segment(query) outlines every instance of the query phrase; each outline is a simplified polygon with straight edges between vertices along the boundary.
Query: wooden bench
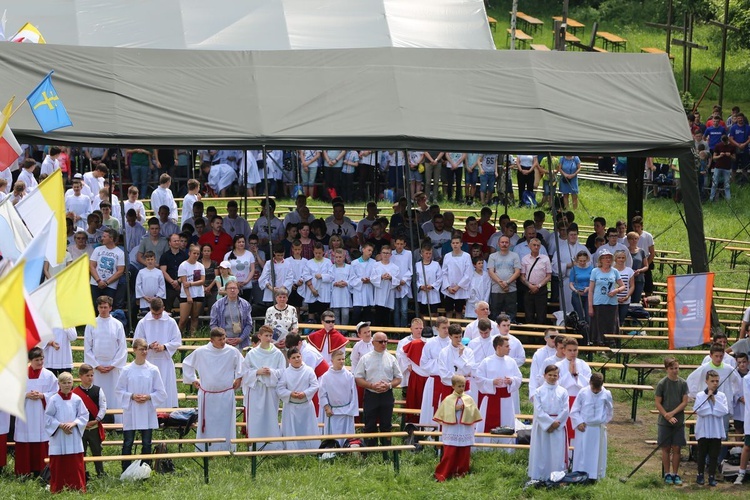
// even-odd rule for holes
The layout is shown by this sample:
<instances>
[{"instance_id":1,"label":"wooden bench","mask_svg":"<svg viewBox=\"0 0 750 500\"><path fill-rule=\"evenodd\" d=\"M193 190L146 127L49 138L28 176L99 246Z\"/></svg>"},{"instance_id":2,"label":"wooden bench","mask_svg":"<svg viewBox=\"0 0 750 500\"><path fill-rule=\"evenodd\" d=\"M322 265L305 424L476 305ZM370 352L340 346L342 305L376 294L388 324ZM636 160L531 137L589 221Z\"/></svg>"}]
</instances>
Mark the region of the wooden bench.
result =
<instances>
[{"instance_id":1,"label":"wooden bench","mask_svg":"<svg viewBox=\"0 0 750 500\"><path fill-rule=\"evenodd\" d=\"M585 25L582 23L572 18L568 17L566 19L566 32L570 32L577 35L578 30L581 30L582 34L585 34ZM552 16L553 21L557 21L562 22L562 16Z\"/></svg>"},{"instance_id":2,"label":"wooden bench","mask_svg":"<svg viewBox=\"0 0 750 500\"><path fill-rule=\"evenodd\" d=\"M533 40L533 37L529 35L520 29L515 29L515 39L524 47ZM507 30L507 46L510 47L510 40L512 35L512 31L509 27Z\"/></svg>"},{"instance_id":3,"label":"wooden bench","mask_svg":"<svg viewBox=\"0 0 750 500\"><path fill-rule=\"evenodd\" d=\"M489 17L488 15L488 23L492 31L496 31L497 20L492 17Z\"/></svg>"},{"instance_id":4,"label":"wooden bench","mask_svg":"<svg viewBox=\"0 0 750 500\"><path fill-rule=\"evenodd\" d=\"M600 31L596 33L596 38L602 39L605 49L614 49L614 51L623 50L627 50L627 40L621 37L605 31Z\"/></svg>"},{"instance_id":5,"label":"wooden bench","mask_svg":"<svg viewBox=\"0 0 750 500\"><path fill-rule=\"evenodd\" d=\"M646 383L646 378L654 371L666 370L663 364L653 363L628 363L624 365L626 369L631 368L637 371L637 384L641 385ZM682 370L692 371L701 366L699 365L691 364L681 365L678 367ZM622 371L622 381L625 377L625 370Z\"/></svg>"},{"instance_id":6,"label":"wooden bench","mask_svg":"<svg viewBox=\"0 0 750 500\"><path fill-rule=\"evenodd\" d=\"M534 33L539 29L543 32L544 22L539 19L524 13L525 12L517 12L516 15L517 20L524 24L524 27ZM510 13L512 17L512 12L510 12Z\"/></svg>"},{"instance_id":7,"label":"wooden bench","mask_svg":"<svg viewBox=\"0 0 750 500\"><path fill-rule=\"evenodd\" d=\"M566 31L565 40L566 42L571 43L581 43L581 40L576 36L572 33L568 31Z\"/></svg>"},{"instance_id":8,"label":"wooden bench","mask_svg":"<svg viewBox=\"0 0 750 500\"><path fill-rule=\"evenodd\" d=\"M530 44L530 48L533 50L538 51L551 51L551 49L545 45L543 44Z\"/></svg>"},{"instance_id":9,"label":"wooden bench","mask_svg":"<svg viewBox=\"0 0 750 500\"><path fill-rule=\"evenodd\" d=\"M738 257L744 253L750 252L750 247L729 246L725 246L724 249L731 251L730 260L730 270L736 268Z\"/></svg>"},{"instance_id":10,"label":"wooden bench","mask_svg":"<svg viewBox=\"0 0 750 500\"><path fill-rule=\"evenodd\" d=\"M687 274L690 274L692 270L692 260L688 259L684 259L672 257L664 257L656 256L654 259L654 265L659 264L659 271L663 276L665 265L670 266L673 275L677 274L677 268L680 266L684 266Z\"/></svg>"},{"instance_id":11,"label":"wooden bench","mask_svg":"<svg viewBox=\"0 0 750 500\"><path fill-rule=\"evenodd\" d=\"M267 443L281 443L295 441L303 441L329 439L348 439L352 438L367 439L387 438L388 439L409 437L407 432L390 432L388 433L367 433L303 436L252 438L240 438L230 440L234 444L249 444L253 450L235 452L233 456L246 456L251 458L251 478L256 479L259 458L278 456L322 454L326 452L341 453L359 453L392 452L394 472L398 474L400 469L399 460L399 451L414 451L416 446L410 445L370 446L354 448L340 448L325 450L317 449L287 450L263 450ZM261 449L257 448L260 443Z\"/></svg>"},{"instance_id":12,"label":"wooden bench","mask_svg":"<svg viewBox=\"0 0 750 500\"><path fill-rule=\"evenodd\" d=\"M641 48L641 53L658 54L666 54L666 51L653 47L645 47ZM670 54L669 53L669 58L671 61L675 59L674 55Z\"/></svg>"}]
</instances>

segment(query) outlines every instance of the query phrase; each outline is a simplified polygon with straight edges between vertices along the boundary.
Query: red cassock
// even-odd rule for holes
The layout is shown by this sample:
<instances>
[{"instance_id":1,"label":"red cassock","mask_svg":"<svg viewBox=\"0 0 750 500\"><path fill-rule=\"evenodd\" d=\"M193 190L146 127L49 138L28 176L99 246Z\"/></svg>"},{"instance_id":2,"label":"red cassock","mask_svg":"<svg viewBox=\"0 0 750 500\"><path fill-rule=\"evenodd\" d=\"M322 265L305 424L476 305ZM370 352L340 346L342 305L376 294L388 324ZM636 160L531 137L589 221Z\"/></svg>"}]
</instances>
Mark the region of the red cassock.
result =
<instances>
[{"instance_id":1,"label":"red cassock","mask_svg":"<svg viewBox=\"0 0 750 500\"><path fill-rule=\"evenodd\" d=\"M506 387L496 387L495 394L491 394L479 393L478 406L481 407L485 398L489 399L488 400L486 417L484 421L484 432L489 433L492 429L501 426L501 399L510 397L511 395Z\"/></svg>"},{"instance_id":2,"label":"red cassock","mask_svg":"<svg viewBox=\"0 0 750 500\"><path fill-rule=\"evenodd\" d=\"M86 484L84 460L84 453L60 455L50 455L50 492L55 493L59 492L66 488L86 492Z\"/></svg>"},{"instance_id":3,"label":"red cassock","mask_svg":"<svg viewBox=\"0 0 750 500\"><path fill-rule=\"evenodd\" d=\"M8 433L0 435L0 467L4 467L7 463L7 439Z\"/></svg>"},{"instance_id":4,"label":"red cassock","mask_svg":"<svg viewBox=\"0 0 750 500\"><path fill-rule=\"evenodd\" d=\"M421 409L423 395L427 378L416 373L412 370L409 376L409 380L406 393L406 408L411 409ZM420 339L415 339L405 345L403 348L405 355L415 364L419 366L425 344L424 340ZM405 422L419 423L419 415L407 415Z\"/></svg>"},{"instance_id":5,"label":"red cassock","mask_svg":"<svg viewBox=\"0 0 750 500\"><path fill-rule=\"evenodd\" d=\"M319 379L329 370L329 366L325 359L322 359L318 365L314 368L314 372L317 378ZM317 391L312 398L312 402L314 406L315 414L316 416L319 415L319 399Z\"/></svg>"},{"instance_id":6,"label":"red cassock","mask_svg":"<svg viewBox=\"0 0 750 500\"><path fill-rule=\"evenodd\" d=\"M471 446L456 446L444 445L442 451L442 456L434 474L435 479L439 482L443 482L454 477L461 477L467 474L470 468Z\"/></svg>"}]
</instances>

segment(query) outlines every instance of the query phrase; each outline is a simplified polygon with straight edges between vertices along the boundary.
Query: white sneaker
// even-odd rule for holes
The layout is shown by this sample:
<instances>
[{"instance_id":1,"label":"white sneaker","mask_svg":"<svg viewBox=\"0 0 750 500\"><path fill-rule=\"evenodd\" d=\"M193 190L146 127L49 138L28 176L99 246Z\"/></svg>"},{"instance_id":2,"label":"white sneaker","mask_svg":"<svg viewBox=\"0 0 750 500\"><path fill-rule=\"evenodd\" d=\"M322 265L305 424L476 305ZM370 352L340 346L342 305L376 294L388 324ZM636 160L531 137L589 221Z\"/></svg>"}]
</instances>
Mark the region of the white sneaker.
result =
<instances>
[{"instance_id":1,"label":"white sneaker","mask_svg":"<svg viewBox=\"0 0 750 500\"><path fill-rule=\"evenodd\" d=\"M734 482L734 485L742 485L745 477L745 472L740 472Z\"/></svg>"}]
</instances>

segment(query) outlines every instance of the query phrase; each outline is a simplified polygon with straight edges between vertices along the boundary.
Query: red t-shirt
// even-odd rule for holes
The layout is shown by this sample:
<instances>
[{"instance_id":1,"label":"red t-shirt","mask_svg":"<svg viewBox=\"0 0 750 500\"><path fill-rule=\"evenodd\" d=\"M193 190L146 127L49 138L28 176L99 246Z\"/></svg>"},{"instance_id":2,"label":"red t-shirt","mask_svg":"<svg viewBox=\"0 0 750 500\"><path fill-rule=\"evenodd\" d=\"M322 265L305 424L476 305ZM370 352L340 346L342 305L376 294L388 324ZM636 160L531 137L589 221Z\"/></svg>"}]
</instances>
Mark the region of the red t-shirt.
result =
<instances>
[{"instance_id":1,"label":"red t-shirt","mask_svg":"<svg viewBox=\"0 0 750 500\"><path fill-rule=\"evenodd\" d=\"M464 232L462 237L462 241L470 246L474 244L474 243L478 243L482 245L483 252L487 253L489 250L486 244L487 242L488 236L478 232L476 236L471 236L468 232Z\"/></svg>"},{"instance_id":2,"label":"red t-shirt","mask_svg":"<svg viewBox=\"0 0 750 500\"><path fill-rule=\"evenodd\" d=\"M232 237L227 233L222 231L218 236L214 235L213 231L205 233L199 238L198 243L201 246L205 244L209 245L212 249L211 256L211 260L218 262L224 261L224 255L232 249L233 241Z\"/></svg>"}]
</instances>

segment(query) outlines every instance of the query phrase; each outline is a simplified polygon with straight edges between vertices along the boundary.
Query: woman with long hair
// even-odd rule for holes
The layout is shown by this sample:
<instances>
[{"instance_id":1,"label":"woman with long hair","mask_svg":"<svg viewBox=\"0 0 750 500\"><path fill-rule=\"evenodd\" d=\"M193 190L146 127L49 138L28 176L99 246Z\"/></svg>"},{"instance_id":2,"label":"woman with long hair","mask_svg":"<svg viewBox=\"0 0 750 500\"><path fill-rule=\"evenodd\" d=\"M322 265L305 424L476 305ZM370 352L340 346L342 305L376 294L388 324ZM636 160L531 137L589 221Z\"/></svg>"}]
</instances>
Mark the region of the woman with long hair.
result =
<instances>
[{"instance_id":1,"label":"woman with long hair","mask_svg":"<svg viewBox=\"0 0 750 500\"><path fill-rule=\"evenodd\" d=\"M202 263L198 261L200 254L200 247L194 244L189 247L188 259L180 264L178 270L178 278L181 284L180 297L180 306L179 327L181 332L184 332L189 318L190 321L190 333L197 331L199 316L203 308L205 275L205 269Z\"/></svg>"},{"instance_id":2,"label":"woman with long hair","mask_svg":"<svg viewBox=\"0 0 750 500\"><path fill-rule=\"evenodd\" d=\"M240 293L243 298L252 304L252 281L255 271L255 258L251 252L246 249L246 237L242 234L238 234L234 236L232 250L224 256L224 260L229 261L231 265L232 275L234 275L240 288Z\"/></svg>"}]
</instances>

